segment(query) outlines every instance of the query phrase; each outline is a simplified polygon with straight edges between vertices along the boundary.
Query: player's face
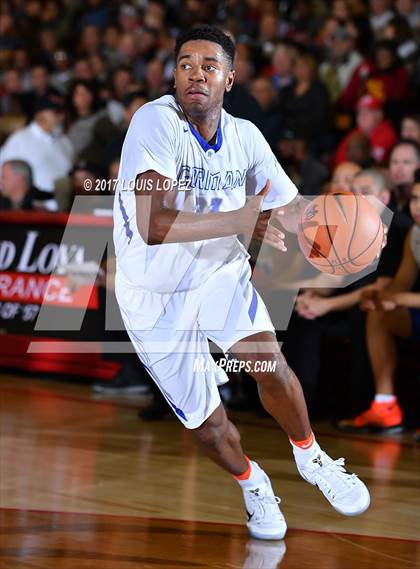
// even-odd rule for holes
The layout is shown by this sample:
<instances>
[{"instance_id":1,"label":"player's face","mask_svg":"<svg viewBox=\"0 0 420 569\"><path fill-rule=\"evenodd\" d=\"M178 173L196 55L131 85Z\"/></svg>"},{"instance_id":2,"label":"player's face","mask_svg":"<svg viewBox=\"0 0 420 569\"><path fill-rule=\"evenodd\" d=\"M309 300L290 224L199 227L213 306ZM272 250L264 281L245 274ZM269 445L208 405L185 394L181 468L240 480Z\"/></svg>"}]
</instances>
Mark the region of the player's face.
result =
<instances>
[{"instance_id":1,"label":"player's face","mask_svg":"<svg viewBox=\"0 0 420 569\"><path fill-rule=\"evenodd\" d=\"M188 41L181 47L174 72L175 84L177 100L188 115L193 116L203 117L222 107L224 93L231 90L233 84L234 76L221 46L213 42L202 40Z\"/></svg>"},{"instance_id":2,"label":"player's face","mask_svg":"<svg viewBox=\"0 0 420 569\"><path fill-rule=\"evenodd\" d=\"M410 200L409 205L410 203L410 212L413 218L416 225L420 226L420 183L416 183L413 187L411 191Z\"/></svg>"}]
</instances>

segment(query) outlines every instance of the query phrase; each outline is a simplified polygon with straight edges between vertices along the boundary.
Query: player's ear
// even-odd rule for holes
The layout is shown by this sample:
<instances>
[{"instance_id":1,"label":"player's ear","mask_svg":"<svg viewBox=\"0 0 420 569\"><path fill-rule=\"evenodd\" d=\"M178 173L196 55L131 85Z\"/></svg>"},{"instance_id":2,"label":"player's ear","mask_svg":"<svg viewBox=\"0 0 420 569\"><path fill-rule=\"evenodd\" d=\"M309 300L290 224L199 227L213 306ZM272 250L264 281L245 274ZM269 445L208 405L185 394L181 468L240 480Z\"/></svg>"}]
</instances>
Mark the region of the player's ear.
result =
<instances>
[{"instance_id":1,"label":"player's ear","mask_svg":"<svg viewBox=\"0 0 420 569\"><path fill-rule=\"evenodd\" d=\"M227 76L225 90L227 92L231 91L234 82L235 76L235 72L234 70L230 70Z\"/></svg>"}]
</instances>

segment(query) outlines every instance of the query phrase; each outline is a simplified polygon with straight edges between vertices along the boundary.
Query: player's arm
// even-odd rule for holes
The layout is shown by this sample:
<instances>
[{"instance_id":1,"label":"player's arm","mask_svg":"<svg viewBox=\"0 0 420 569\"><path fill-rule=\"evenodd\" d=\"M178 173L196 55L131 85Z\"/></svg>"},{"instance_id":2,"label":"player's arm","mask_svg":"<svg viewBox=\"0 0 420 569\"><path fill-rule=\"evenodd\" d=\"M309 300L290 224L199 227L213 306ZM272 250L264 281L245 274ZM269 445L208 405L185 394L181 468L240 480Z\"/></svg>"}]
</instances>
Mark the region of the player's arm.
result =
<instances>
[{"instance_id":1,"label":"player's arm","mask_svg":"<svg viewBox=\"0 0 420 569\"><path fill-rule=\"evenodd\" d=\"M277 219L286 230L293 233L297 233L299 225L301 222L303 212L310 202L300 194L297 194L293 199L293 200L286 205L279 208L274 208L275 219Z\"/></svg>"},{"instance_id":2,"label":"player's arm","mask_svg":"<svg viewBox=\"0 0 420 569\"><path fill-rule=\"evenodd\" d=\"M202 214L179 211L174 208L171 202L171 192L166 192L161 190L170 180L156 172L150 170L137 176L136 181L136 205L136 219L139 232L143 240L150 245L197 241L239 234L252 233L261 210L261 205L265 195L270 191L270 184L269 180L261 191L241 208L233 211Z\"/></svg>"}]
</instances>

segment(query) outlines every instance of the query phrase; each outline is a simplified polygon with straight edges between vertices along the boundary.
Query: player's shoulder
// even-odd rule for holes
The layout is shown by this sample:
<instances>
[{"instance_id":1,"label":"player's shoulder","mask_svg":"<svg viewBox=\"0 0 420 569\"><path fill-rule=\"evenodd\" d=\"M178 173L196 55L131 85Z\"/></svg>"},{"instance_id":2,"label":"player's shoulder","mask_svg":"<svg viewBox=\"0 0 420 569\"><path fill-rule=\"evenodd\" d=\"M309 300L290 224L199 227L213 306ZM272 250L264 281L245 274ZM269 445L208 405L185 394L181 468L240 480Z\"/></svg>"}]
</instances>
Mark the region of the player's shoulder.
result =
<instances>
[{"instance_id":1,"label":"player's shoulder","mask_svg":"<svg viewBox=\"0 0 420 569\"><path fill-rule=\"evenodd\" d=\"M224 115L225 127L230 129L234 129L243 144L248 147L253 147L256 145L261 144L263 137L262 133L256 125L250 121L246 119L235 117L224 110Z\"/></svg>"},{"instance_id":2,"label":"player's shoulder","mask_svg":"<svg viewBox=\"0 0 420 569\"><path fill-rule=\"evenodd\" d=\"M181 110L173 95L165 95L161 97L145 104L136 111L132 120L134 124L141 123L143 128L148 126L153 127L163 125L167 127L171 125L175 128L186 120Z\"/></svg>"},{"instance_id":3,"label":"player's shoulder","mask_svg":"<svg viewBox=\"0 0 420 569\"><path fill-rule=\"evenodd\" d=\"M254 123L246 119L236 117L229 113L224 109L223 110L224 120L226 125L230 126L234 126L238 131L243 132L251 132L257 130L259 130Z\"/></svg>"}]
</instances>

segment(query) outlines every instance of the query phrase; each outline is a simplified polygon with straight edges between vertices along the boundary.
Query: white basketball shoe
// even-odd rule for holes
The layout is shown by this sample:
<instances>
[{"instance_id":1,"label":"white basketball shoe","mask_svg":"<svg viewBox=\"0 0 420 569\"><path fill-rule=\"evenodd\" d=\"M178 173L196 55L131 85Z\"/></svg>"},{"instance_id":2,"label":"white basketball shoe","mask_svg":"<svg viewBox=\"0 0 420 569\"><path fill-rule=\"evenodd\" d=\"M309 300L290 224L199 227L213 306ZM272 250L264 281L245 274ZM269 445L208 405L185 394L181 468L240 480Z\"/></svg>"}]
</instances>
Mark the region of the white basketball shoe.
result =
<instances>
[{"instance_id":1,"label":"white basketball shoe","mask_svg":"<svg viewBox=\"0 0 420 569\"><path fill-rule=\"evenodd\" d=\"M252 469L259 472L259 482L255 487L247 488L242 488L246 508L248 517L247 525L250 536L257 539L276 540L281 540L286 533L287 527L284 517L279 508L280 498L275 496L269 478L256 462L251 461Z\"/></svg>"},{"instance_id":2,"label":"white basketball shoe","mask_svg":"<svg viewBox=\"0 0 420 569\"><path fill-rule=\"evenodd\" d=\"M297 462L297 468L302 477L311 484L317 486L333 507L340 513L347 516L355 516L361 514L367 510L370 504L370 494L365 484L355 474L347 472L344 466L344 457L334 461L323 451L317 445L317 450L309 459L306 463Z\"/></svg>"}]
</instances>

